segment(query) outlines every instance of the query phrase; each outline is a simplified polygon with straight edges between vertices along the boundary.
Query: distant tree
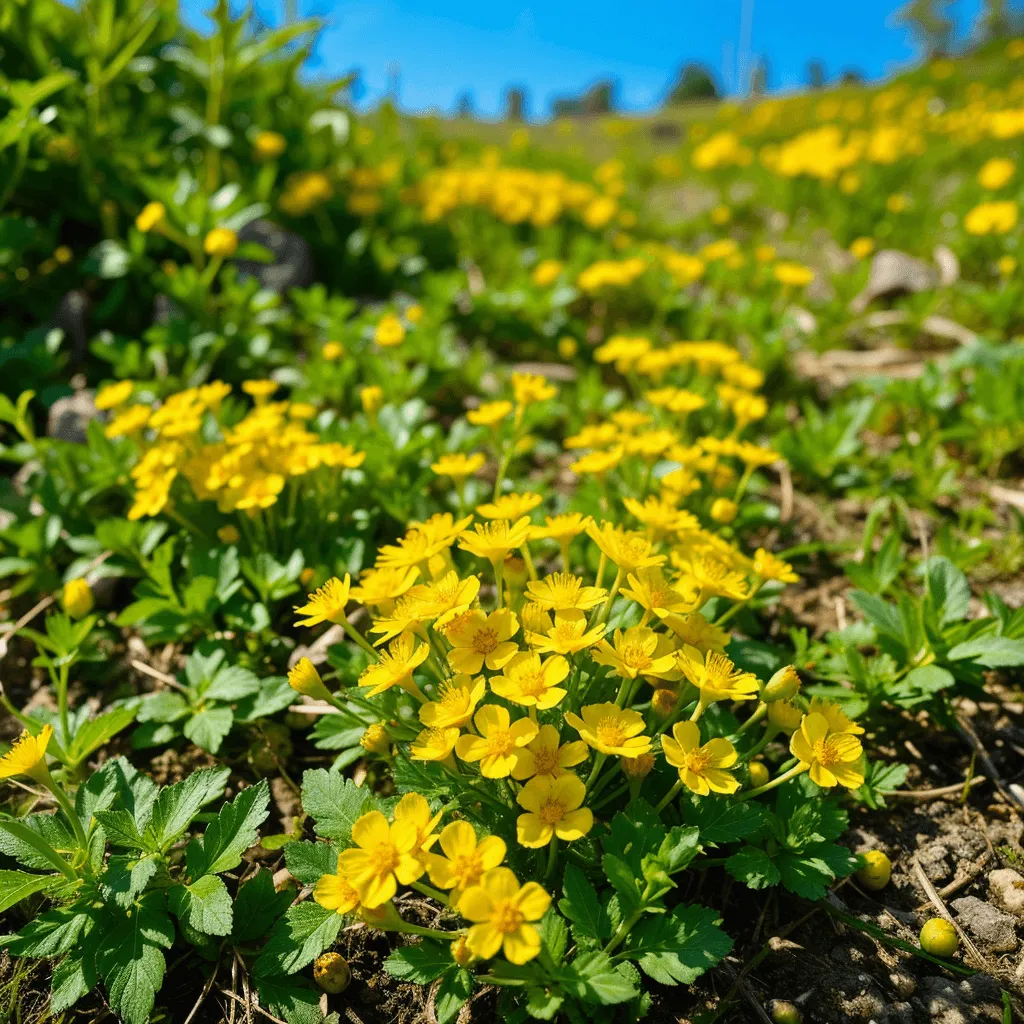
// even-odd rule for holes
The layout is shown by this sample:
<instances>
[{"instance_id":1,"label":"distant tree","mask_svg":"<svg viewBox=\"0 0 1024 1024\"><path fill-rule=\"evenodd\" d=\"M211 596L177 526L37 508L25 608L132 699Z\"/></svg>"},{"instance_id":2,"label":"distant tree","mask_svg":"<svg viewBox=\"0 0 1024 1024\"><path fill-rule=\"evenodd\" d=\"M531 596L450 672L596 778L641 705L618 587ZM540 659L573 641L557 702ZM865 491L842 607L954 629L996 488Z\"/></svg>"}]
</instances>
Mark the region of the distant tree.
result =
<instances>
[{"instance_id":1,"label":"distant tree","mask_svg":"<svg viewBox=\"0 0 1024 1024\"><path fill-rule=\"evenodd\" d=\"M767 93L769 86L769 65L766 57L761 56L758 60L751 75L750 90L752 95L758 96L762 96Z\"/></svg>"},{"instance_id":2,"label":"distant tree","mask_svg":"<svg viewBox=\"0 0 1024 1024\"><path fill-rule=\"evenodd\" d=\"M808 63L807 68L807 77L810 88L815 89L821 89L825 84L826 77L825 68L822 62L816 60Z\"/></svg>"},{"instance_id":3,"label":"distant tree","mask_svg":"<svg viewBox=\"0 0 1024 1024\"><path fill-rule=\"evenodd\" d=\"M561 97L553 100L552 105L552 113L554 117L570 117L579 116L582 112L582 105L579 99L568 97Z\"/></svg>"},{"instance_id":4,"label":"distant tree","mask_svg":"<svg viewBox=\"0 0 1024 1024\"><path fill-rule=\"evenodd\" d=\"M696 63L689 63L682 67L675 82L671 87L666 98L666 105L675 105L685 103L693 100L710 99L717 99L719 94L716 84L711 74L703 65Z\"/></svg>"},{"instance_id":5,"label":"distant tree","mask_svg":"<svg viewBox=\"0 0 1024 1024\"><path fill-rule=\"evenodd\" d=\"M459 95L456 104L456 117L463 119L471 119L474 115L474 106L472 96L470 92L466 91Z\"/></svg>"},{"instance_id":6,"label":"distant tree","mask_svg":"<svg viewBox=\"0 0 1024 1024\"><path fill-rule=\"evenodd\" d=\"M1006 0L986 0L979 14L976 30L978 37L983 41L1008 37L1012 31L1011 19Z\"/></svg>"},{"instance_id":7,"label":"distant tree","mask_svg":"<svg viewBox=\"0 0 1024 1024\"><path fill-rule=\"evenodd\" d=\"M521 121L525 119L526 107L526 97L525 90L519 87L512 87L507 90L505 96L505 116L508 121Z\"/></svg>"},{"instance_id":8,"label":"distant tree","mask_svg":"<svg viewBox=\"0 0 1024 1024\"><path fill-rule=\"evenodd\" d=\"M592 116L610 113L615 109L615 83L609 79L596 83L586 90L580 99L580 105L583 114Z\"/></svg>"},{"instance_id":9,"label":"distant tree","mask_svg":"<svg viewBox=\"0 0 1024 1024\"><path fill-rule=\"evenodd\" d=\"M864 76L860 70L853 68L848 68L843 70L840 77L841 84L846 85L857 85L864 83Z\"/></svg>"},{"instance_id":10,"label":"distant tree","mask_svg":"<svg viewBox=\"0 0 1024 1024\"><path fill-rule=\"evenodd\" d=\"M906 25L917 38L930 59L948 52L954 26L946 11L952 0L912 0L898 10L895 16L897 23Z\"/></svg>"}]
</instances>

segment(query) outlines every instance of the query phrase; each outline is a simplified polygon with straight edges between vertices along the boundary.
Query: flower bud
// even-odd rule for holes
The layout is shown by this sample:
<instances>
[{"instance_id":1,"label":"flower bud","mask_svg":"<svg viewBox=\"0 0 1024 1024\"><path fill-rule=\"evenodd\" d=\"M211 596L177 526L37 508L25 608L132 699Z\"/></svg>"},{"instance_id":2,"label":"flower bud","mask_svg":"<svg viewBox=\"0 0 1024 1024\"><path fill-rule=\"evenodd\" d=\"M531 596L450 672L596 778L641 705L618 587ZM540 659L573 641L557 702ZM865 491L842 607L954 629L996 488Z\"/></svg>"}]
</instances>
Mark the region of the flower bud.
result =
<instances>
[{"instance_id":1,"label":"flower bud","mask_svg":"<svg viewBox=\"0 0 1024 1024\"><path fill-rule=\"evenodd\" d=\"M654 692L652 696L651 703L652 708L657 715L662 718L668 717L674 709L678 700L678 695L675 691L662 687L658 687Z\"/></svg>"},{"instance_id":2,"label":"flower bud","mask_svg":"<svg viewBox=\"0 0 1024 1024\"><path fill-rule=\"evenodd\" d=\"M722 524L728 524L734 521L738 513L738 507L736 503L730 499L723 497L719 497L713 503L710 510L710 516L716 522Z\"/></svg>"},{"instance_id":3,"label":"flower bud","mask_svg":"<svg viewBox=\"0 0 1024 1024\"><path fill-rule=\"evenodd\" d=\"M360 739L360 744L367 752L383 756L389 756L391 752L391 739L383 723L374 723L367 728Z\"/></svg>"},{"instance_id":4,"label":"flower bud","mask_svg":"<svg viewBox=\"0 0 1024 1024\"><path fill-rule=\"evenodd\" d=\"M307 657L303 657L288 671L288 681L290 686L299 693L321 700L329 700L331 695L315 667Z\"/></svg>"},{"instance_id":5,"label":"flower bud","mask_svg":"<svg viewBox=\"0 0 1024 1024\"><path fill-rule=\"evenodd\" d=\"M351 978L351 973L348 963L338 952L327 952L315 959L313 972L315 981L322 990L330 994L337 994L343 992L349 985Z\"/></svg>"},{"instance_id":6,"label":"flower bud","mask_svg":"<svg viewBox=\"0 0 1024 1024\"><path fill-rule=\"evenodd\" d=\"M164 221L166 214L165 206L159 202L149 202L138 214L135 221L136 228L141 232L148 233L152 231Z\"/></svg>"},{"instance_id":7,"label":"flower bud","mask_svg":"<svg viewBox=\"0 0 1024 1024\"><path fill-rule=\"evenodd\" d=\"M388 902L373 909L361 906L357 912L359 918L369 926L382 931L393 931L400 932L405 930L405 923L393 906L392 902Z\"/></svg>"},{"instance_id":8,"label":"flower bud","mask_svg":"<svg viewBox=\"0 0 1024 1024\"><path fill-rule=\"evenodd\" d=\"M768 721L777 729L791 734L799 727L803 717L803 710L789 700L778 700L768 704Z\"/></svg>"},{"instance_id":9,"label":"flower bud","mask_svg":"<svg viewBox=\"0 0 1024 1024\"><path fill-rule=\"evenodd\" d=\"M94 600L92 592L86 580L82 578L75 578L67 582L62 589L61 602L64 609L71 618L78 619L89 613L94 606Z\"/></svg>"},{"instance_id":10,"label":"flower bud","mask_svg":"<svg viewBox=\"0 0 1024 1024\"><path fill-rule=\"evenodd\" d=\"M620 757L620 764L624 775L630 780L642 780L653 770L655 762L653 755L645 753L634 758Z\"/></svg>"},{"instance_id":11,"label":"flower bud","mask_svg":"<svg viewBox=\"0 0 1024 1024\"><path fill-rule=\"evenodd\" d=\"M228 228L218 227L211 230L206 236L204 243L204 250L206 254L214 257L227 258L235 254L238 246L238 238L236 233Z\"/></svg>"},{"instance_id":12,"label":"flower bud","mask_svg":"<svg viewBox=\"0 0 1024 1024\"><path fill-rule=\"evenodd\" d=\"M770 778L770 773L766 765L758 760L750 763L749 768L751 788L759 788L766 784Z\"/></svg>"},{"instance_id":13,"label":"flower bud","mask_svg":"<svg viewBox=\"0 0 1024 1024\"><path fill-rule=\"evenodd\" d=\"M240 541L241 537L239 530L234 526L229 524L222 527L217 530L218 539L223 543L228 545L232 545L236 544Z\"/></svg>"},{"instance_id":14,"label":"flower bud","mask_svg":"<svg viewBox=\"0 0 1024 1024\"><path fill-rule=\"evenodd\" d=\"M451 952L454 962L459 966L463 968L467 967L474 959L474 955L467 945L465 936L459 936L455 941L451 943Z\"/></svg>"},{"instance_id":15,"label":"flower bud","mask_svg":"<svg viewBox=\"0 0 1024 1024\"><path fill-rule=\"evenodd\" d=\"M764 702L769 703L781 700L790 700L798 693L801 683L800 677L793 666L788 665L774 673L769 682L765 685L761 694L761 698Z\"/></svg>"}]
</instances>

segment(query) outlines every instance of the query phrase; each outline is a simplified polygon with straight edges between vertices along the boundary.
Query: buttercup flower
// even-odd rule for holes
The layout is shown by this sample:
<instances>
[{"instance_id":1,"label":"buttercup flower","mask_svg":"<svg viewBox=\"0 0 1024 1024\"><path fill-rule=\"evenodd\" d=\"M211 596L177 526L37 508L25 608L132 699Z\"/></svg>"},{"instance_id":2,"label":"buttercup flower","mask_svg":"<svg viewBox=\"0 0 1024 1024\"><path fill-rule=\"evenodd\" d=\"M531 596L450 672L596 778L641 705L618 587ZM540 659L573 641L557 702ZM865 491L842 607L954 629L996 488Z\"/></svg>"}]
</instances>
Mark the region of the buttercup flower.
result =
<instances>
[{"instance_id":1,"label":"buttercup flower","mask_svg":"<svg viewBox=\"0 0 1024 1024\"><path fill-rule=\"evenodd\" d=\"M831 732L838 733L849 733L853 735L860 735L865 732L864 728L852 721L837 703L828 701L815 696L810 702L809 713L823 715L827 721Z\"/></svg>"},{"instance_id":2,"label":"buttercup flower","mask_svg":"<svg viewBox=\"0 0 1024 1024\"><path fill-rule=\"evenodd\" d=\"M340 874L325 874L319 878L314 888L313 895L315 902L329 910L334 910L340 915L352 914L360 905L360 894L356 887L344 876Z\"/></svg>"},{"instance_id":3,"label":"buttercup flower","mask_svg":"<svg viewBox=\"0 0 1024 1024\"><path fill-rule=\"evenodd\" d=\"M850 733L833 733L825 716L819 713L812 713L804 716L799 729L793 733L790 743L790 752L803 764L808 765L810 778L816 784L824 788L830 788L840 785L852 789L858 789L864 782L864 775L860 763L863 751L860 741Z\"/></svg>"},{"instance_id":4,"label":"buttercup flower","mask_svg":"<svg viewBox=\"0 0 1024 1024\"><path fill-rule=\"evenodd\" d=\"M506 520L497 520L481 524L474 524L473 531L462 533L459 542L459 548L494 564L502 562L509 552L520 548L528 540L530 529L530 522L527 516L512 524Z\"/></svg>"},{"instance_id":5,"label":"buttercup flower","mask_svg":"<svg viewBox=\"0 0 1024 1024\"><path fill-rule=\"evenodd\" d=\"M143 233L149 233L159 226L166 218L166 210L163 204L159 202L149 202L138 214L135 221L136 228Z\"/></svg>"},{"instance_id":6,"label":"buttercup flower","mask_svg":"<svg viewBox=\"0 0 1024 1024\"><path fill-rule=\"evenodd\" d=\"M460 734L459 727L429 728L422 730L410 744L410 755L412 759L429 761L448 762L452 760L452 753Z\"/></svg>"},{"instance_id":7,"label":"buttercup flower","mask_svg":"<svg viewBox=\"0 0 1024 1024\"><path fill-rule=\"evenodd\" d=\"M424 725L434 729L445 729L466 725L486 691L486 684L482 676L472 680L469 675L458 675L441 684L436 699L421 706L419 710L419 716Z\"/></svg>"},{"instance_id":8,"label":"buttercup flower","mask_svg":"<svg viewBox=\"0 0 1024 1024\"><path fill-rule=\"evenodd\" d=\"M396 347L401 344L405 336L405 330L398 318L391 314L386 314L380 321L375 329L374 336L374 341L383 348L389 348Z\"/></svg>"},{"instance_id":9,"label":"buttercup flower","mask_svg":"<svg viewBox=\"0 0 1024 1024\"><path fill-rule=\"evenodd\" d=\"M422 853L427 852L438 841L438 836L434 831L441 819L443 812L431 813L428 802L421 794L413 792L403 796L393 810L394 823L409 822L416 828L416 850Z\"/></svg>"},{"instance_id":10,"label":"buttercup flower","mask_svg":"<svg viewBox=\"0 0 1024 1024\"><path fill-rule=\"evenodd\" d=\"M653 676L667 679L677 675L675 651L668 637L643 626L634 626L624 631L616 630L614 636L614 644L609 644L607 640L601 640L591 655L596 663L612 668L621 678L633 680L640 676Z\"/></svg>"},{"instance_id":11,"label":"buttercup flower","mask_svg":"<svg viewBox=\"0 0 1024 1024\"><path fill-rule=\"evenodd\" d=\"M466 418L472 425L494 427L508 416L513 410L512 403L505 400L497 400L489 402L482 403L476 408L467 412Z\"/></svg>"},{"instance_id":12,"label":"buttercup flower","mask_svg":"<svg viewBox=\"0 0 1024 1024\"><path fill-rule=\"evenodd\" d=\"M106 385L97 392L93 402L97 410L109 410L124 404L131 397L134 387L134 382L130 380L123 380L113 384Z\"/></svg>"},{"instance_id":13,"label":"buttercup flower","mask_svg":"<svg viewBox=\"0 0 1024 1024\"><path fill-rule=\"evenodd\" d=\"M343 581L335 577L327 581L323 586L307 597L307 603L303 606L297 606L293 610L306 618L295 623L300 626L314 626L324 622L342 624L345 620L344 611L350 596L351 579L347 573Z\"/></svg>"},{"instance_id":14,"label":"buttercup flower","mask_svg":"<svg viewBox=\"0 0 1024 1024\"><path fill-rule=\"evenodd\" d=\"M338 874L344 876L357 892L361 903L371 909L381 906L396 894L398 884L409 884L417 880L425 870L415 853L419 844L418 826L410 818L390 824L380 811L370 811L358 819L352 827L352 838L355 848L344 850L338 855Z\"/></svg>"},{"instance_id":15,"label":"buttercup flower","mask_svg":"<svg viewBox=\"0 0 1024 1024\"><path fill-rule=\"evenodd\" d=\"M602 602L608 594L604 588L584 585L582 578L566 573L556 573L548 576L539 581L533 581L527 584L527 593L530 600L541 608L553 611L575 609L588 612Z\"/></svg>"},{"instance_id":16,"label":"buttercup flower","mask_svg":"<svg viewBox=\"0 0 1024 1024\"><path fill-rule=\"evenodd\" d=\"M451 889L450 904L455 910L464 891L479 884L486 872L499 866L505 858L507 850L505 842L497 836L488 836L478 840L472 825L465 821L453 821L442 830L437 843L444 856L435 853L431 854L426 862L432 884L442 889Z\"/></svg>"},{"instance_id":17,"label":"buttercup flower","mask_svg":"<svg viewBox=\"0 0 1024 1024\"><path fill-rule=\"evenodd\" d=\"M516 755L517 759L511 776L520 781L536 775L550 776L557 779L568 769L583 762L588 756L587 744L581 740L573 741L561 745L558 731L553 725L547 724L541 727L536 737L525 746L518 748Z\"/></svg>"},{"instance_id":18,"label":"buttercup flower","mask_svg":"<svg viewBox=\"0 0 1024 1024\"><path fill-rule=\"evenodd\" d=\"M638 603L646 611L663 618L672 613L690 612L698 606L700 589L692 579L684 577L674 585L666 580L660 567L649 567L627 575L628 586L620 591L622 595Z\"/></svg>"},{"instance_id":19,"label":"buttercup flower","mask_svg":"<svg viewBox=\"0 0 1024 1024\"><path fill-rule=\"evenodd\" d=\"M739 789L739 782L726 770L736 763L738 756L730 741L720 738L715 738L702 745L699 726L696 722L678 722L673 725L671 737L661 735L661 745L669 764L678 769L680 781L693 792L703 796L711 792L730 794Z\"/></svg>"},{"instance_id":20,"label":"buttercup flower","mask_svg":"<svg viewBox=\"0 0 1024 1024\"><path fill-rule=\"evenodd\" d=\"M526 717L512 723L508 710L496 705L485 705L476 712L473 721L479 736L469 735L461 736L456 744L456 753L463 761L474 762L479 761L481 774L486 778L501 778L509 776L515 767L517 749L526 745L537 735L538 725Z\"/></svg>"},{"instance_id":21,"label":"buttercup flower","mask_svg":"<svg viewBox=\"0 0 1024 1024\"><path fill-rule=\"evenodd\" d=\"M321 700L328 700L331 696L318 671L308 657L302 657L288 672L288 681L290 686L299 693Z\"/></svg>"},{"instance_id":22,"label":"buttercup flower","mask_svg":"<svg viewBox=\"0 0 1024 1024\"><path fill-rule=\"evenodd\" d=\"M48 778L48 771L45 760L47 747L53 734L53 728L46 724L35 737L27 731L23 731L20 736L6 753L0 757L0 779L12 778L21 775L26 775L38 781Z\"/></svg>"},{"instance_id":23,"label":"buttercup flower","mask_svg":"<svg viewBox=\"0 0 1024 1024\"><path fill-rule=\"evenodd\" d=\"M565 722L578 731L582 739L587 745L603 754L635 757L648 752L651 744L650 737L643 735L644 717L631 709L622 709L611 702L586 706L581 709L581 717L571 712L566 713Z\"/></svg>"},{"instance_id":24,"label":"buttercup flower","mask_svg":"<svg viewBox=\"0 0 1024 1024\"><path fill-rule=\"evenodd\" d=\"M488 519L503 519L516 522L543 502L542 495L527 492L520 494L507 494L500 497L495 502L480 504L476 510L479 515Z\"/></svg>"},{"instance_id":25,"label":"buttercup flower","mask_svg":"<svg viewBox=\"0 0 1024 1024\"><path fill-rule=\"evenodd\" d=\"M684 648L678 657L678 664L687 680L700 690L702 703L710 703L723 700L740 701L754 699L759 690L757 678L751 673L738 669L731 660L719 652L712 650L703 655L694 648Z\"/></svg>"},{"instance_id":26,"label":"buttercup flower","mask_svg":"<svg viewBox=\"0 0 1024 1024\"><path fill-rule=\"evenodd\" d=\"M486 464L486 457L482 454L478 453L468 456L456 453L443 455L431 467L432 471L439 476L448 476L458 482L466 479L474 474Z\"/></svg>"},{"instance_id":27,"label":"buttercup flower","mask_svg":"<svg viewBox=\"0 0 1024 1024\"><path fill-rule=\"evenodd\" d=\"M552 653L565 655L574 654L593 646L600 641L607 629L606 624L600 623L588 631L586 614L577 608L555 611L553 624L549 620L545 625L550 626L543 633L538 631L526 631L525 641L539 653Z\"/></svg>"},{"instance_id":28,"label":"buttercup flower","mask_svg":"<svg viewBox=\"0 0 1024 1024\"><path fill-rule=\"evenodd\" d=\"M491 678L491 688L498 695L517 704L535 707L542 710L556 706L566 694L566 690L558 686L569 675L569 664L565 658L557 655L542 660L538 654L531 652L524 652L515 655L504 667L502 676Z\"/></svg>"},{"instance_id":29,"label":"buttercup flower","mask_svg":"<svg viewBox=\"0 0 1024 1024\"><path fill-rule=\"evenodd\" d=\"M442 631L453 648L448 654L448 662L457 673L478 674L485 664L490 671L501 670L517 652L519 646L510 639L519 631L519 623L515 614L507 609L499 609L488 614L481 610L475 610L463 613L446 624Z\"/></svg>"},{"instance_id":30,"label":"buttercup flower","mask_svg":"<svg viewBox=\"0 0 1024 1024\"><path fill-rule=\"evenodd\" d=\"M222 227L218 227L211 230L204 239L204 251L209 255L221 258L228 258L236 252L238 245L238 238L236 233L230 229Z\"/></svg>"},{"instance_id":31,"label":"buttercup flower","mask_svg":"<svg viewBox=\"0 0 1024 1024\"><path fill-rule=\"evenodd\" d=\"M529 848L545 847L555 836L564 841L573 841L581 838L589 832L593 825L593 815L590 809L581 807L586 795L586 786L576 775L568 772L558 777L538 775L529 780L516 796L517 801L528 813L519 816L517 820L517 839L520 845Z\"/></svg>"},{"instance_id":32,"label":"buttercup flower","mask_svg":"<svg viewBox=\"0 0 1024 1024\"><path fill-rule=\"evenodd\" d=\"M588 528L587 533L604 555L624 573L632 573L639 569L664 564L666 557L656 552L648 539L642 534L624 530L610 523L603 523L600 527L592 526Z\"/></svg>"},{"instance_id":33,"label":"buttercup flower","mask_svg":"<svg viewBox=\"0 0 1024 1024\"><path fill-rule=\"evenodd\" d=\"M793 570L791 565L773 555L762 548L758 548L754 555L753 564L754 573L763 580L772 580L787 583L794 583L799 582L799 577Z\"/></svg>"},{"instance_id":34,"label":"buttercup flower","mask_svg":"<svg viewBox=\"0 0 1024 1024\"><path fill-rule=\"evenodd\" d=\"M537 929L528 922L540 921L550 905L551 897L538 883L528 882L521 887L513 872L506 867L497 867L485 873L479 884L466 890L459 901L459 913L473 924L468 933L466 943L470 950L482 959L489 959L501 951L512 964L523 964L536 957L540 950L541 941Z\"/></svg>"},{"instance_id":35,"label":"buttercup flower","mask_svg":"<svg viewBox=\"0 0 1024 1024\"><path fill-rule=\"evenodd\" d=\"M87 581L79 576L70 580L63 586L61 594L61 603L64 609L72 619L78 619L88 614L94 606L94 599L92 591Z\"/></svg>"},{"instance_id":36,"label":"buttercup flower","mask_svg":"<svg viewBox=\"0 0 1024 1024\"><path fill-rule=\"evenodd\" d=\"M367 666L359 676L359 685L370 689L366 696L373 697L397 685L402 687L420 698L421 694L413 679L413 671L425 661L429 654L429 646L423 643L418 644L413 634L403 633L392 641L387 651L380 654L380 661Z\"/></svg>"}]
</instances>

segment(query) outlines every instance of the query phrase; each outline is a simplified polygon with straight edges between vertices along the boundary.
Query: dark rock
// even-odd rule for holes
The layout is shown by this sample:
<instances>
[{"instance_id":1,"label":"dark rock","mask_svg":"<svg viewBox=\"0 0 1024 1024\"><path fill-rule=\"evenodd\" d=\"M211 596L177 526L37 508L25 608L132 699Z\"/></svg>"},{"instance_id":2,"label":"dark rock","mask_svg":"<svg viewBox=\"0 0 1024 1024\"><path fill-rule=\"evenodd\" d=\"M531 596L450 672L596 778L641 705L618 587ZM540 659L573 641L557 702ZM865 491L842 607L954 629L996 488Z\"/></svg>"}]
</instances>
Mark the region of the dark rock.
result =
<instances>
[{"instance_id":1,"label":"dark rock","mask_svg":"<svg viewBox=\"0 0 1024 1024\"><path fill-rule=\"evenodd\" d=\"M94 395L92 391L83 390L55 401L48 410L47 435L55 439L84 445L86 439L86 431L89 423L100 415L94 404Z\"/></svg>"},{"instance_id":2,"label":"dark rock","mask_svg":"<svg viewBox=\"0 0 1024 1024\"><path fill-rule=\"evenodd\" d=\"M876 252L872 262L867 283L862 291L850 303L851 310L856 313L862 313L870 303L880 298L888 298L903 294L923 292L935 288L939 281L939 273L929 264L894 248Z\"/></svg>"},{"instance_id":3,"label":"dark rock","mask_svg":"<svg viewBox=\"0 0 1024 1024\"><path fill-rule=\"evenodd\" d=\"M990 904L974 896L967 896L951 902L951 907L957 912L957 920L963 928L995 952L1009 952L1017 948L1017 941L1014 919Z\"/></svg>"},{"instance_id":4,"label":"dark rock","mask_svg":"<svg viewBox=\"0 0 1024 1024\"><path fill-rule=\"evenodd\" d=\"M264 288L280 293L296 287L307 287L313 280L313 263L310 247L302 237L286 230L265 219L259 219L249 223L238 232L239 242L255 242L274 253L274 261L266 263L245 259L239 259L235 261L240 277L255 277Z\"/></svg>"},{"instance_id":5,"label":"dark rock","mask_svg":"<svg viewBox=\"0 0 1024 1024\"><path fill-rule=\"evenodd\" d=\"M922 979L913 1003L919 1007L920 1019L935 1024L980 1024L984 1022L1000 1022L1002 1018L1002 1004L999 983L982 973L968 979L957 982L943 977L930 977Z\"/></svg>"},{"instance_id":6,"label":"dark rock","mask_svg":"<svg viewBox=\"0 0 1024 1024\"><path fill-rule=\"evenodd\" d=\"M88 315L91 301L83 290L71 290L64 295L58 304L51 318L51 325L61 330L70 344L70 350L75 363L81 362L87 350L88 336Z\"/></svg>"}]
</instances>

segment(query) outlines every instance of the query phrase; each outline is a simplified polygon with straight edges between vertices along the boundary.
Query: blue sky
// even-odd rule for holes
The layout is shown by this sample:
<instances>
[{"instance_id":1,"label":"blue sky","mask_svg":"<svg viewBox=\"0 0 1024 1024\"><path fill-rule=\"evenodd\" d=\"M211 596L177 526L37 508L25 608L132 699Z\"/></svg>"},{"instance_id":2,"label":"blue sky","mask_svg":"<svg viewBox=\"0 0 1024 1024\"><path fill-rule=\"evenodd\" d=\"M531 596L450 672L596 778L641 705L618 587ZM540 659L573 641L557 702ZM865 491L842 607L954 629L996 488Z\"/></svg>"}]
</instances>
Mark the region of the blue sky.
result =
<instances>
[{"instance_id":1,"label":"blue sky","mask_svg":"<svg viewBox=\"0 0 1024 1024\"><path fill-rule=\"evenodd\" d=\"M555 96L576 94L603 77L617 80L619 106L632 111L657 105L680 64L693 60L705 64L728 90L735 86L737 53L740 49L742 0L448 0L297 0L300 15L317 14L328 22L309 70L336 74L356 68L362 71L363 103L374 103L387 94L390 76L398 69L398 98L403 109L451 111L461 93L468 92L478 113L491 117L501 110L503 93L512 84L526 88L530 117L545 117ZM809 60L821 60L830 79L853 67L869 78L880 78L917 57L910 34L893 24L892 13L901 5L893 0L748 0L753 9L749 35L750 53L767 57L773 91L804 85ZM957 0L949 7L962 39L976 18L983 0ZM280 20L282 0L255 0L262 17L273 24ZM209 0L183 0L187 13L200 24Z\"/></svg>"}]
</instances>

